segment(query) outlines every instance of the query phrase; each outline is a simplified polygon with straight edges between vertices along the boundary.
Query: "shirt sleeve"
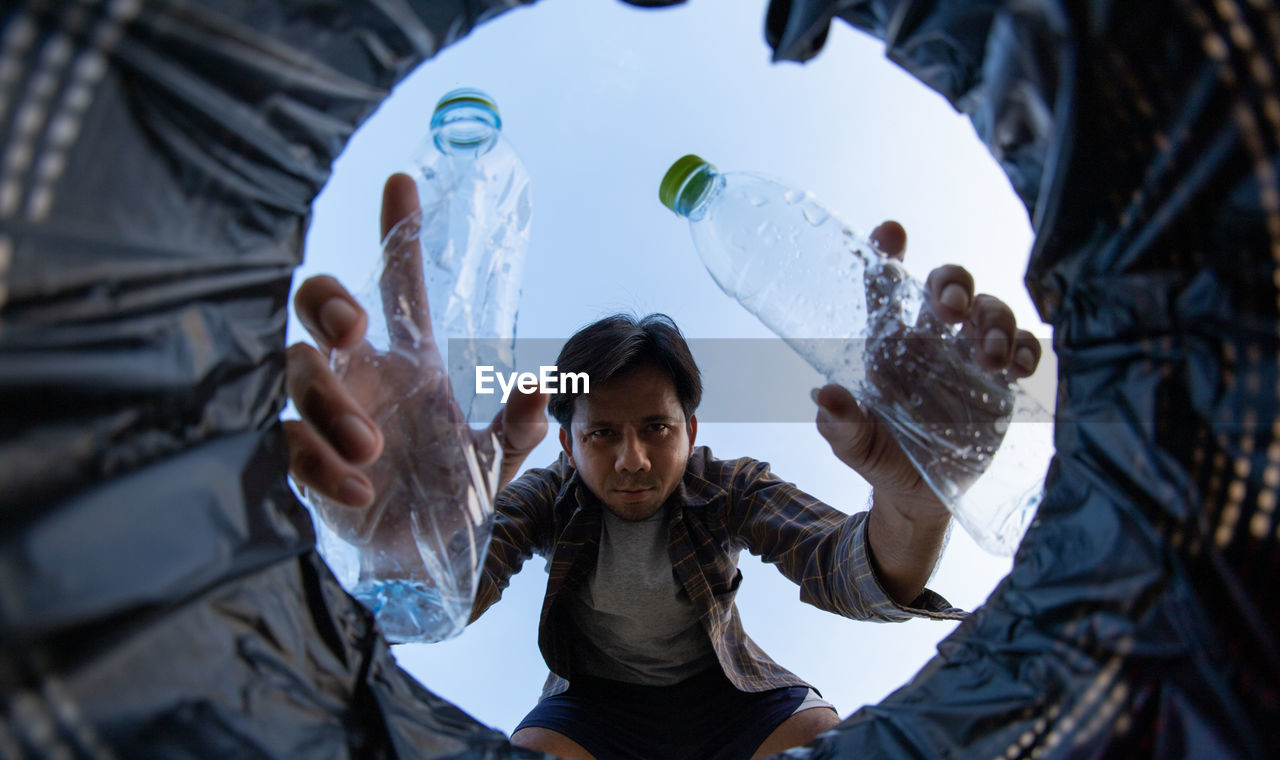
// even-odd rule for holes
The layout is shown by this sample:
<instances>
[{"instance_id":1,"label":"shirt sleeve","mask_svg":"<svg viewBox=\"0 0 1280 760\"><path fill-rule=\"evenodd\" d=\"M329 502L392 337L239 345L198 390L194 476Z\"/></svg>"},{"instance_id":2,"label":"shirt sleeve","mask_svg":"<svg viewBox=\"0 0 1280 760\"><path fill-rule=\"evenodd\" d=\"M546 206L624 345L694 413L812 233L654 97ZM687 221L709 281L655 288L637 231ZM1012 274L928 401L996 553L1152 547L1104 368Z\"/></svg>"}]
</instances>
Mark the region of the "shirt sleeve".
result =
<instances>
[{"instance_id":1,"label":"shirt sleeve","mask_svg":"<svg viewBox=\"0 0 1280 760\"><path fill-rule=\"evenodd\" d=\"M926 588L910 605L899 604L882 588L872 566L867 533L867 510L848 515L773 475L767 463L747 459L734 461L731 482L728 525L752 553L777 566L779 572L800 586L801 601L852 619L896 622L918 617L956 620L967 614L949 604L942 596Z\"/></svg>"},{"instance_id":2,"label":"shirt sleeve","mask_svg":"<svg viewBox=\"0 0 1280 760\"><path fill-rule=\"evenodd\" d=\"M469 623L475 621L493 604L498 601L513 576L534 553L549 554L554 532L554 503L564 479L564 471L558 462L549 468L528 470L499 493L495 500L495 520L483 570L480 576Z\"/></svg>"}]
</instances>

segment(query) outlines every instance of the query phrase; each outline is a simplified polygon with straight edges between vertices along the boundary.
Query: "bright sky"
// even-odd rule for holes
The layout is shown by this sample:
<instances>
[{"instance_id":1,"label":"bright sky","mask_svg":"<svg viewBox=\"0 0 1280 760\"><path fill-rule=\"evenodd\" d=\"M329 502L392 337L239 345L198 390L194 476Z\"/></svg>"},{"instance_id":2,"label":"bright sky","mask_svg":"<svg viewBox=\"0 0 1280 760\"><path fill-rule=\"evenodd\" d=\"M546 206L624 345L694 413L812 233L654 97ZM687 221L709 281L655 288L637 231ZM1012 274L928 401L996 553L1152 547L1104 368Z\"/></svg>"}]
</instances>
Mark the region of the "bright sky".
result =
<instances>
[{"instance_id":1,"label":"bright sky","mask_svg":"<svg viewBox=\"0 0 1280 760\"><path fill-rule=\"evenodd\" d=\"M506 135L525 161L534 187L534 217L517 336L564 339L580 326L613 311L669 313L690 338L771 337L756 319L718 289L696 257L686 224L657 201L658 182L674 158L694 151L727 170L763 172L807 189L852 224L867 231L886 218L899 219L910 233L907 267L920 279L940 263L961 263L973 271L979 289L1009 301L1021 325L1047 338L1021 283L1032 235L1023 209L964 117L884 58L882 45L838 22L822 54L808 65L773 65L763 37L764 0L700 0L672 9L646 10L603 0L556 0L514 10L481 27L409 76L352 140L316 204L305 257L294 284L315 273L331 273L353 288L362 285L377 261L379 192L387 174L408 169L438 97L456 86L480 87L498 100ZM796 585L744 553L738 603L747 631L774 659L816 685L844 716L881 698L913 676L955 624L920 620L892 626L850 621L800 604ZM501 602L452 642L394 647L398 662L428 687L486 723L509 733L535 702L547 672L536 645L537 620L546 580L543 559L534 557L514 580ZM697 440L722 457L750 456L770 462L778 475L848 512L866 508L869 491L859 477L836 460L811 423L702 424ZM1009 560L985 555L957 528L930 586L961 608L978 607L1009 567ZM1056 371L1049 354L1032 392L1050 408ZM554 431L528 462L543 467L559 453ZM817 373L784 392L804 400L821 381ZM305 333L291 322L291 341Z\"/></svg>"}]
</instances>

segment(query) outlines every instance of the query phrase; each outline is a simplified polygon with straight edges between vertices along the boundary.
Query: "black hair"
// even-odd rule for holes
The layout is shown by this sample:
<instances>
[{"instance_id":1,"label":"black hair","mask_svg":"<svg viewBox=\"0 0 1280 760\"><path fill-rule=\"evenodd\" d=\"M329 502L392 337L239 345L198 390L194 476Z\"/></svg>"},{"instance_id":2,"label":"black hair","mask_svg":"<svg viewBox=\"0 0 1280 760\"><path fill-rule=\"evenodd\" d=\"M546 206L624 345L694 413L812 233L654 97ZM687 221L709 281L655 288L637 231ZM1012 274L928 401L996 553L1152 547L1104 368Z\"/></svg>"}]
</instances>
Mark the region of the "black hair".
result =
<instances>
[{"instance_id":1,"label":"black hair","mask_svg":"<svg viewBox=\"0 0 1280 760\"><path fill-rule=\"evenodd\" d=\"M700 373L682 333L671 318L664 314L654 313L639 319L627 314L615 314L599 320L579 330L565 343L557 359L557 371L561 373L586 373L593 387L643 366L653 366L666 373L672 381L687 423L700 402L702 390ZM562 392L553 395L549 403L549 411L562 427L569 427L580 392Z\"/></svg>"}]
</instances>

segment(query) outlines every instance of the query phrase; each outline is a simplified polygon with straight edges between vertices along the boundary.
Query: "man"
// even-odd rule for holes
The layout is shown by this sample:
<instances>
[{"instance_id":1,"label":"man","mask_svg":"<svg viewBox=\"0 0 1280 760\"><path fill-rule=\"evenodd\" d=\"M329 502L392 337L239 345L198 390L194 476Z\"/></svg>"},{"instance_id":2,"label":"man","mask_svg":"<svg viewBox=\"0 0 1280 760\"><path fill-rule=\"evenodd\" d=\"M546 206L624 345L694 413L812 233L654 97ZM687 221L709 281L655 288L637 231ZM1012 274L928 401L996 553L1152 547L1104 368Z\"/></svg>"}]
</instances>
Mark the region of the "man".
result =
<instances>
[{"instance_id":1,"label":"man","mask_svg":"<svg viewBox=\"0 0 1280 760\"><path fill-rule=\"evenodd\" d=\"M774 477L764 464L751 459L719 460L695 445L701 385L696 365L675 325L659 315L640 320L610 317L580 330L567 342L556 364L562 372L588 372L592 382L590 394L559 394L551 400L564 455L548 469L530 471L504 489L474 616L490 606L526 558L537 552L550 558L550 578L539 631L539 646L552 671L540 702L512 735L512 743L565 757L740 758L764 756L808 741L838 722L838 715L807 684L772 661L743 632L733 600L739 580L735 558L742 547L760 555L801 586L804 600L845 616L892 621L917 616L954 617L959 613L925 586L941 547L950 516L883 428L860 409L846 390L830 385L815 393L819 429L841 460L861 474L874 487L871 510L848 516ZM377 459L383 441L363 409L328 370L322 353L302 345L291 347L289 386L305 420L289 423L291 469L300 483L357 508L373 499L373 485L358 468ZM973 281L960 267L941 267L929 276L930 308L944 321L962 323L977 345L973 358L981 367L1021 377L1034 372L1040 349L1030 334L1018 331L1009 307L989 296L973 296ZM362 341L365 317L336 280L315 277L298 289L297 314L322 348L351 347ZM502 485L506 485L547 429L540 396L514 397L495 423L503 445ZM397 174L384 192L382 231L417 208L412 179ZM901 257L906 233L888 222L873 234L885 252Z\"/></svg>"}]
</instances>

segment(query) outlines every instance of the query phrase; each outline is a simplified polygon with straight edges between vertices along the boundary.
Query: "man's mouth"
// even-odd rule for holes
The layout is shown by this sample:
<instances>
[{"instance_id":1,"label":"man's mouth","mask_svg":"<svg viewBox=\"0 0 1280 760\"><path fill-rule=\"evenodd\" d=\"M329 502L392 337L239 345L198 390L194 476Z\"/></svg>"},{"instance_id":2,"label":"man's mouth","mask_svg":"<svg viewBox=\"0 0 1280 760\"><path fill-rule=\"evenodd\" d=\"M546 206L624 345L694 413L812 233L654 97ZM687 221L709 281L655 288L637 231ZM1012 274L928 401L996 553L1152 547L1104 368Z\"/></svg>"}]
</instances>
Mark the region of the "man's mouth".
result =
<instances>
[{"instance_id":1,"label":"man's mouth","mask_svg":"<svg viewBox=\"0 0 1280 760\"><path fill-rule=\"evenodd\" d=\"M639 500L645 498L650 492L654 490L652 487L628 487L626 488L618 488L614 489L615 493L619 494L623 500Z\"/></svg>"}]
</instances>

